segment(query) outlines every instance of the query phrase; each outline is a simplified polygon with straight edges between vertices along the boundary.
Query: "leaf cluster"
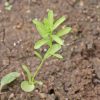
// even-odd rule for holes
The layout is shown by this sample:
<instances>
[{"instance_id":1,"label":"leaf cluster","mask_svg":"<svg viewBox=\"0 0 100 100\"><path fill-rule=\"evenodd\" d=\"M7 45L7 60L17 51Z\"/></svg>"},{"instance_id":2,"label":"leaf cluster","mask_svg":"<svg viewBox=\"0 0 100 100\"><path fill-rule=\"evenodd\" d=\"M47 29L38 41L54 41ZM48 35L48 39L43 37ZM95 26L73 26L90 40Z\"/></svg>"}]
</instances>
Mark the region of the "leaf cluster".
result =
<instances>
[{"instance_id":1,"label":"leaf cluster","mask_svg":"<svg viewBox=\"0 0 100 100\"><path fill-rule=\"evenodd\" d=\"M40 46L47 45L49 46L49 48L44 57L44 59L45 59L49 58L47 57L54 56L58 58L63 58L60 54L56 54L57 51L61 49L61 45L65 44L64 43L64 40L61 39L62 36L69 33L71 31L71 27L65 27L57 32L55 34L55 31L59 26L60 25L67 19L63 16L57 20L54 20L54 15L52 10L48 10L48 14L47 18L44 18L42 22L36 19L32 20L35 25L37 29L37 30L42 38L43 39L38 40L35 44L34 48L36 49L40 49L42 47ZM43 59L43 57L38 53L40 52L35 51L35 54L41 59Z\"/></svg>"}]
</instances>

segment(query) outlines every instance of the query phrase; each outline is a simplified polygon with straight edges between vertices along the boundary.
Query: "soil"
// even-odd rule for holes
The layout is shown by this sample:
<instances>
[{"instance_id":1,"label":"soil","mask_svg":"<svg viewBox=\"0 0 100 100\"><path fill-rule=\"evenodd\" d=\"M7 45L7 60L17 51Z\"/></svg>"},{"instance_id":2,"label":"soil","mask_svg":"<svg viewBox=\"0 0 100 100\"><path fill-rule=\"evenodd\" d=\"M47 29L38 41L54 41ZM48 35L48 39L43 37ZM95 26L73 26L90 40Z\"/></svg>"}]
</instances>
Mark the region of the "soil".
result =
<instances>
[{"instance_id":1,"label":"soil","mask_svg":"<svg viewBox=\"0 0 100 100\"><path fill-rule=\"evenodd\" d=\"M37 65L40 63L38 59L34 56L34 50L33 48L34 44L40 37L37 32L36 29L32 23L32 19L36 18L41 19L45 16L47 15L47 9L51 9L55 12L55 17L58 18L64 15L68 17L68 18L64 24L64 25L71 26L72 28L72 32L63 38L65 40L65 44L60 52L63 56L64 58L63 60L59 60L55 58L51 58L46 61L43 66L43 67L37 77L37 80L40 80L44 82L43 86L37 86L37 87L34 91L30 93L26 93L21 90L20 85L20 84L23 79L23 77L18 78L18 79L4 88L0 94L1 100L100 100L100 0L8 0L13 7L12 7L11 11L9 11L5 10L4 4L7 0L0 0L0 78L9 73L12 71L18 71L22 73L22 69L21 66L24 62L29 67L33 74Z\"/></svg>"}]
</instances>

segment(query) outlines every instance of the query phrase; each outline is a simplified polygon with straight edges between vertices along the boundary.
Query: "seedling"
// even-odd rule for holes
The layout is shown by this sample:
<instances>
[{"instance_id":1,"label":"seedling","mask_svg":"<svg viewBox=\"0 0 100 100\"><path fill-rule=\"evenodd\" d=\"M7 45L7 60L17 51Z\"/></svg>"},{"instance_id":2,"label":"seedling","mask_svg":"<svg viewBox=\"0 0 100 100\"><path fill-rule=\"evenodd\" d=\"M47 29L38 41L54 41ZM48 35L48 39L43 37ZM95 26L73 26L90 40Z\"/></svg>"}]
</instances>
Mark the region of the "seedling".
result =
<instances>
[{"instance_id":1,"label":"seedling","mask_svg":"<svg viewBox=\"0 0 100 100\"><path fill-rule=\"evenodd\" d=\"M5 6L5 10L10 11L11 11L12 7L12 6L7 0L4 5Z\"/></svg>"},{"instance_id":2,"label":"seedling","mask_svg":"<svg viewBox=\"0 0 100 100\"><path fill-rule=\"evenodd\" d=\"M1 79L0 84L0 92L4 86L11 83L12 82L18 77L20 76L20 73L16 72L12 72L8 74Z\"/></svg>"},{"instance_id":3,"label":"seedling","mask_svg":"<svg viewBox=\"0 0 100 100\"><path fill-rule=\"evenodd\" d=\"M30 92L35 89L35 84L43 85L42 84L42 82L34 80L32 75L30 71L26 65L22 65L23 71L24 69L24 74L27 78L28 79L21 82L21 86L22 90L24 90L26 92Z\"/></svg>"},{"instance_id":4,"label":"seedling","mask_svg":"<svg viewBox=\"0 0 100 100\"><path fill-rule=\"evenodd\" d=\"M24 70L27 74L26 74L28 78L28 81L24 81L21 83L21 87L24 91L29 92L35 89L35 85L38 83L39 85L39 81L36 81L35 78L38 74L45 60L52 56L54 56L61 59L63 58L60 54L56 53L62 48L60 47L64 44L64 40L61 39L62 36L69 33L71 31L71 27L65 27L59 31L58 32L54 32L57 27L58 29L58 26L64 22L66 18L64 16L59 19L56 22L54 19L53 12L54 11L50 10L48 12L48 16L49 17L45 18L44 19L41 23L40 21L36 19L32 20L32 21L36 26L37 30L42 38L43 39L38 40L35 44L34 49L35 47L35 52L34 52L35 54L40 60L41 61L39 65L33 75L30 72L27 68L27 66L23 65L25 66L22 66ZM41 48L44 45L48 45L47 52L43 55L40 54L37 50Z\"/></svg>"}]
</instances>

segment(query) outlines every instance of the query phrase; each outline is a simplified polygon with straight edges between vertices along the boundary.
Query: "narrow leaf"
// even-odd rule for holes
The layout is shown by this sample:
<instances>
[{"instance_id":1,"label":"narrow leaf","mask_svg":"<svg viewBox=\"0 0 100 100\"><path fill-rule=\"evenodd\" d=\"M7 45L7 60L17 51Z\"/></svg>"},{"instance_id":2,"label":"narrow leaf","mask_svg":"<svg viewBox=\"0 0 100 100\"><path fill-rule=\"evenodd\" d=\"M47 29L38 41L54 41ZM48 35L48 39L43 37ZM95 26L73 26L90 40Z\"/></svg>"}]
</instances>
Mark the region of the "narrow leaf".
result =
<instances>
[{"instance_id":1,"label":"narrow leaf","mask_svg":"<svg viewBox=\"0 0 100 100\"><path fill-rule=\"evenodd\" d=\"M42 46L48 42L48 40L46 39L42 39L38 41L35 43L35 44L34 48L37 49L38 49Z\"/></svg>"},{"instance_id":2,"label":"narrow leaf","mask_svg":"<svg viewBox=\"0 0 100 100\"><path fill-rule=\"evenodd\" d=\"M32 21L36 26L37 29L39 33L42 37L46 37L48 35L45 27L44 24L43 25L40 21L36 20L32 20Z\"/></svg>"},{"instance_id":3,"label":"narrow leaf","mask_svg":"<svg viewBox=\"0 0 100 100\"><path fill-rule=\"evenodd\" d=\"M31 82L32 75L31 74L31 73L26 65L22 65L22 67L25 73L28 78L29 82Z\"/></svg>"},{"instance_id":4,"label":"narrow leaf","mask_svg":"<svg viewBox=\"0 0 100 100\"><path fill-rule=\"evenodd\" d=\"M53 28L53 30L57 28L58 26L64 22L66 18L64 16L62 17L55 22Z\"/></svg>"},{"instance_id":5,"label":"narrow leaf","mask_svg":"<svg viewBox=\"0 0 100 100\"><path fill-rule=\"evenodd\" d=\"M63 59L62 55L58 54L54 54L53 56L59 58L59 59Z\"/></svg>"},{"instance_id":6,"label":"narrow leaf","mask_svg":"<svg viewBox=\"0 0 100 100\"><path fill-rule=\"evenodd\" d=\"M36 56L42 60L42 57L40 53L36 51L34 52Z\"/></svg>"},{"instance_id":7,"label":"narrow leaf","mask_svg":"<svg viewBox=\"0 0 100 100\"><path fill-rule=\"evenodd\" d=\"M48 19L51 30L53 26L53 19L54 21L53 16L53 12L54 11L50 10L48 12Z\"/></svg>"},{"instance_id":8,"label":"narrow leaf","mask_svg":"<svg viewBox=\"0 0 100 100\"><path fill-rule=\"evenodd\" d=\"M71 31L71 27L67 27L61 30L57 33L57 37L58 35L59 37L69 33Z\"/></svg>"},{"instance_id":9,"label":"narrow leaf","mask_svg":"<svg viewBox=\"0 0 100 100\"><path fill-rule=\"evenodd\" d=\"M21 84L21 86L22 90L26 92L30 92L34 90L35 89L35 85L33 84L31 84L27 81L23 81Z\"/></svg>"},{"instance_id":10,"label":"narrow leaf","mask_svg":"<svg viewBox=\"0 0 100 100\"><path fill-rule=\"evenodd\" d=\"M54 44L51 48L49 48L44 57L44 59L46 59L53 55L58 51L61 49L61 45L58 44Z\"/></svg>"},{"instance_id":11,"label":"narrow leaf","mask_svg":"<svg viewBox=\"0 0 100 100\"><path fill-rule=\"evenodd\" d=\"M61 45L63 45L64 41L56 35L52 35L52 39Z\"/></svg>"},{"instance_id":12,"label":"narrow leaf","mask_svg":"<svg viewBox=\"0 0 100 100\"><path fill-rule=\"evenodd\" d=\"M8 84L15 80L16 78L20 76L20 73L16 72L12 72L8 74L2 78L0 84L1 82L1 87L3 87L3 86Z\"/></svg>"}]
</instances>

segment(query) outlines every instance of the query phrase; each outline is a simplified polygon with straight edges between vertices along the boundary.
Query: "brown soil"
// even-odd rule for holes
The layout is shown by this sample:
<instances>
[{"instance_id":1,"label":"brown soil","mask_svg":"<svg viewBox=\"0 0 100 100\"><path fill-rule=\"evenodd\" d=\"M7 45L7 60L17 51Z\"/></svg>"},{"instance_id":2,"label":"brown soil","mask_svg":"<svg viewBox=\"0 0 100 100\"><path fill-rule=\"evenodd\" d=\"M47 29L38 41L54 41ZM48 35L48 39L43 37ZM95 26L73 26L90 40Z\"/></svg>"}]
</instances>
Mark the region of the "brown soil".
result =
<instances>
[{"instance_id":1,"label":"brown soil","mask_svg":"<svg viewBox=\"0 0 100 100\"><path fill-rule=\"evenodd\" d=\"M47 9L53 9L57 18L63 15L68 16L68 19L64 24L72 27L73 31L72 33L64 37L65 43L65 44L60 52L63 56L65 60L60 60L53 58L48 59L45 63L38 76L37 77L38 80L42 80L44 83L43 87L38 86L34 92L28 93L23 92L20 87L20 83L23 79L23 77L21 77L11 84L3 89L3 90L0 95L1 99L2 100L100 100L100 0L8 0L12 5L13 7L11 11L6 11L4 8L4 2L7 0L0 0L0 78L12 71L22 71L21 68L21 64L25 64L28 65L33 73L39 63L39 61L34 55L33 45L39 38L39 36L31 21L32 21L33 18L37 18L41 19L45 16L47 15Z\"/></svg>"}]
</instances>

